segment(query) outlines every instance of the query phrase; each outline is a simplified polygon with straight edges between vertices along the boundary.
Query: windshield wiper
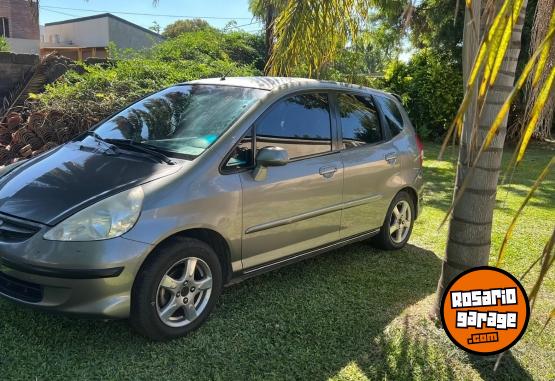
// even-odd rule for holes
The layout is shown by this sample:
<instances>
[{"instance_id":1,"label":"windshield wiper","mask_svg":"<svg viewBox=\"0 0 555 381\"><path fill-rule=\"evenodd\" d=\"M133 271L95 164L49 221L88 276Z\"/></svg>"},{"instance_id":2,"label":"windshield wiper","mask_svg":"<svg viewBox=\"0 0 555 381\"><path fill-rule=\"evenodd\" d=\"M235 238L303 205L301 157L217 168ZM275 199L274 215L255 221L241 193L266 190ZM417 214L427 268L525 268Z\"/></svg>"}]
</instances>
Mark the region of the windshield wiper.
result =
<instances>
[{"instance_id":1,"label":"windshield wiper","mask_svg":"<svg viewBox=\"0 0 555 381\"><path fill-rule=\"evenodd\" d=\"M103 141L116 146L120 146L129 149L138 151L149 155L157 158L163 162L170 165L174 165L176 163L167 156L162 153L158 151L156 147L146 144L127 139L103 139Z\"/></svg>"},{"instance_id":2,"label":"windshield wiper","mask_svg":"<svg viewBox=\"0 0 555 381\"><path fill-rule=\"evenodd\" d=\"M117 148L115 145L111 144L104 139L93 130L89 130L86 134L88 136L92 136L99 145L101 144L105 146L106 148L114 153L117 153Z\"/></svg>"}]
</instances>

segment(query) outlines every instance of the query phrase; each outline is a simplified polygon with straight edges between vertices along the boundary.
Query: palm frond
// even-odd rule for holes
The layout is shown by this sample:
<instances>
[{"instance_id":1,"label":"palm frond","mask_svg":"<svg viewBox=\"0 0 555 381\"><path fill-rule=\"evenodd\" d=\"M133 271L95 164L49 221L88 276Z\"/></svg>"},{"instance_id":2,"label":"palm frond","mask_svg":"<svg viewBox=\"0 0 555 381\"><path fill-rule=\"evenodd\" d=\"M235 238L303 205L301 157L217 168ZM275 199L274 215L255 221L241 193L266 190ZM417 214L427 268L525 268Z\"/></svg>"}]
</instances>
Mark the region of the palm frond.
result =
<instances>
[{"instance_id":1,"label":"palm frond","mask_svg":"<svg viewBox=\"0 0 555 381\"><path fill-rule=\"evenodd\" d=\"M46 68L44 64L49 58L56 53L50 53L44 57L29 71L12 91L8 97L4 99L3 106L0 110L0 122L2 122L15 107L22 106L24 101L29 97L29 94L37 93L41 91L47 80L45 73Z\"/></svg>"},{"instance_id":2,"label":"palm frond","mask_svg":"<svg viewBox=\"0 0 555 381\"><path fill-rule=\"evenodd\" d=\"M318 77L325 66L329 64L342 48L343 48L358 35L360 22L367 17L372 2L368 0L333 0L303 1L289 0L275 21L274 27L275 37L275 45L271 56L267 64L268 72L274 75L291 75L296 68L301 66L306 67L309 77Z\"/></svg>"},{"instance_id":3,"label":"palm frond","mask_svg":"<svg viewBox=\"0 0 555 381\"><path fill-rule=\"evenodd\" d=\"M519 91L522 89L536 62L542 50L547 43L547 41L555 36L555 28L547 34L539 48L530 58L511 92L501 107L492 124L488 132L473 161L470 166L469 172L463 181L452 203L448 209L440 225L443 226L457 204L460 200L474 173L474 170L485 149L487 149L491 143L509 110L511 105ZM448 142L446 137L443 144L442 149L446 148Z\"/></svg>"},{"instance_id":4,"label":"palm frond","mask_svg":"<svg viewBox=\"0 0 555 381\"><path fill-rule=\"evenodd\" d=\"M541 331L540 330L540 335L541 335L549 323L552 319L555 319L555 308L553 308L551 312L548 317L548 318Z\"/></svg>"},{"instance_id":5,"label":"palm frond","mask_svg":"<svg viewBox=\"0 0 555 381\"><path fill-rule=\"evenodd\" d=\"M550 39L542 51L533 79L532 84L533 87L536 86L541 78L543 70L547 62L549 57L550 51L553 41ZM555 29L555 12L553 12L549 23L548 30Z\"/></svg>"},{"instance_id":6,"label":"palm frond","mask_svg":"<svg viewBox=\"0 0 555 381\"><path fill-rule=\"evenodd\" d=\"M499 251L496 267L500 267L503 261L509 241L513 233L518 218L522 213L525 207L540 185L550 171L552 166L555 165L555 157L553 157L548 164L542 171L539 176L536 180L519 208L515 214L508 228L506 233L501 247Z\"/></svg>"},{"instance_id":7,"label":"palm frond","mask_svg":"<svg viewBox=\"0 0 555 381\"><path fill-rule=\"evenodd\" d=\"M531 308L533 308L535 304L537 297L546 275L555 261L555 254L554 250L555 242L555 227L549 240L546 244L543 251L542 255L540 271L537 279L528 295L531 304Z\"/></svg>"}]
</instances>

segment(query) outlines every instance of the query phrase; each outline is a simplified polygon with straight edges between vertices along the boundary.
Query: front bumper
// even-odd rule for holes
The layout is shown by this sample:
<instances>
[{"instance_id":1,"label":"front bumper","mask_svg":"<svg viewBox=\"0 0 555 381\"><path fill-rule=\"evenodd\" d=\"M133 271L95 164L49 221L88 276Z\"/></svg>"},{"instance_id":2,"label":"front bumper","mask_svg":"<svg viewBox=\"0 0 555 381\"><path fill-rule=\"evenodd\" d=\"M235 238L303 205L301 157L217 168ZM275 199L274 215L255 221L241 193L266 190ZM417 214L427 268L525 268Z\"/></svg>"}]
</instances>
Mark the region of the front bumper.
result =
<instances>
[{"instance_id":1,"label":"front bumper","mask_svg":"<svg viewBox=\"0 0 555 381\"><path fill-rule=\"evenodd\" d=\"M42 237L46 229L41 229L23 242L7 242L0 237L0 296L31 306L62 312L89 315L105 318L125 318L129 316L131 301L131 291L133 283L142 263L152 249L151 245L130 240L120 237L108 240L87 242L60 242L44 240Z\"/></svg>"}]
</instances>

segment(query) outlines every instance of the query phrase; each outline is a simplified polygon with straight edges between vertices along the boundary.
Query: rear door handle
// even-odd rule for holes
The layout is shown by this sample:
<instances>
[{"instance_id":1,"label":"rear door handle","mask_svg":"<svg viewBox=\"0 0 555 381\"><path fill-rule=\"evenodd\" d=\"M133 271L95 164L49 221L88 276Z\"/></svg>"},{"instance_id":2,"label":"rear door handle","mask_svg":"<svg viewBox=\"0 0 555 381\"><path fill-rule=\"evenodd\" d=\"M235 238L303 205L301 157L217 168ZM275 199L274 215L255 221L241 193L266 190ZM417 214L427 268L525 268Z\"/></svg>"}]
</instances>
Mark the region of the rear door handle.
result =
<instances>
[{"instance_id":1,"label":"rear door handle","mask_svg":"<svg viewBox=\"0 0 555 381\"><path fill-rule=\"evenodd\" d=\"M334 175L337 170L337 168L333 166L328 166L324 167L321 167L319 170L319 174L326 178L330 178Z\"/></svg>"},{"instance_id":2,"label":"rear door handle","mask_svg":"<svg viewBox=\"0 0 555 381\"><path fill-rule=\"evenodd\" d=\"M385 154L384 158L388 164L395 164L397 161L397 155L395 152L392 152Z\"/></svg>"}]
</instances>

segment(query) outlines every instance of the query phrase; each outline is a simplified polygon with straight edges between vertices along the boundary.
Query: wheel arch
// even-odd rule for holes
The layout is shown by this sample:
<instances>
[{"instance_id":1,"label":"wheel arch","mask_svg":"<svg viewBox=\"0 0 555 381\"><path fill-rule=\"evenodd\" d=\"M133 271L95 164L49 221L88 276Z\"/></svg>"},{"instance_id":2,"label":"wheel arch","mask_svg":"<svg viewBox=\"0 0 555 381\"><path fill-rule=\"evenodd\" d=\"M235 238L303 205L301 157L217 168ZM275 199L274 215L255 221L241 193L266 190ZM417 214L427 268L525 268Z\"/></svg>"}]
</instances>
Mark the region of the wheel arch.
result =
<instances>
[{"instance_id":1,"label":"wheel arch","mask_svg":"<svg viewBox=\"0 0 555 381\"><path fill-rule=\"evenodd\" d=\"M407 186L399 190L396 195L404 191L410 195L413 201L413 203L415 210L415 220L417 219L420 214L420 207L419 203L418 194L416 190L413 187Z\"/></svg>"},{"instance_id":2,"label":"wheel arch","mask_svg":"<svg viewBox=\"0 0 555 381\"><path fill-rule=\"evenodd\" d=\"M192 238L203 242L210 246L216 253L220 261L224 284L228 283L231 279L233 273L231 261L231 249L226 239L218 232L212 229L203 227L196 227L194 228L190 228L176 232L159 241L145 258L140 268L139 272L143 270L149 259L153 256L157 249L171 243L172 240L179 237Z\"/></svg>"}]
</instances>

